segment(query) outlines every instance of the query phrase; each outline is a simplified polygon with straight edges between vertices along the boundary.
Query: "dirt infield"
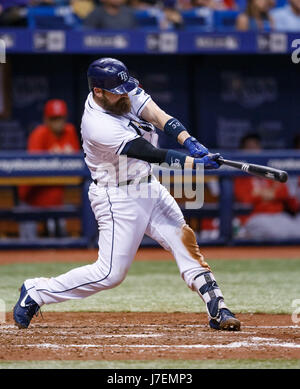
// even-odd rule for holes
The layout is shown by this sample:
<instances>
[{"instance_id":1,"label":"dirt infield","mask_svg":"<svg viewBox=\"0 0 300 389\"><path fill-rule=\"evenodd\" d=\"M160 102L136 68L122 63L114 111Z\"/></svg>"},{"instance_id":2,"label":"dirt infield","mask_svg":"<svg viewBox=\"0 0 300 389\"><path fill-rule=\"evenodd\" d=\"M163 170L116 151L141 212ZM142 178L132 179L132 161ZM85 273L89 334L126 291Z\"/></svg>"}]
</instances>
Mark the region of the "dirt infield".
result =
<instances>
[{"instance_id":1,"label":"dirt infield","mask_svg":"<svg viewBox=\"0 0 300 389\"><path fill-rule=\"evenodd\" d=\"M238 315L242 323L242 332L222 332L209 329L206 315L193 313L87 313L62 313L46 312L43 317L34 318L28 330L18 330L13 323L12 315L8 314L6 323L0 325L0 360L122 360L187 359L194 360L217 359L294 359L300 357L300 327L294 325L289 315L243 314Z\"/></svg>"},{"instance_id":2,"label":"dirt infield","mask_svg":"<svg viewBox=\"0 0 300 389\"><path fill-rule=\"evenodd\" d=\"M28 330L20 330L15 327L11 313L7 313L6 322L0 325L0 360L7 361L18 360L22 361L47 360L79 360L83 361L94 360L151 360L160 359L183 360L230 359L300 359L300 327L294 324L289 315L243 314L237 315L242 323L242 332L220 332L209 329L206 315L194 313L172 313L142 312L138 313L64 312L45 312L43 317L34 318ZM24 251L1 251L0 256L0 265L13 263L72 262L94 262L97 258L97 250L26 250ZM272 247L214 248L208 247L201 250L206 259L267 259L280 258L285 259L300 258L300 247ZM160 249L140 249L137 254L135 260L172 260L170 253Z\"/></svg>"},{"instance_id":3,"label":"dirt infield","mask_svg":"<svg viewBox=\"0 0 300 389\"><path fill-rule=\"evenodd\" d=\"M53 262L94 262L97 258L98 254L98 250L94 249L82 249L48 250L2 250L0 253L0 265L15 263L30 263ZM200 248L202 253L207 260L212 259L236 259L240 260L247 259L272 259L276 258L289 259L295 258L300 259L300 246L291 246L285 247L206 247ZM157 248L143 248L138 250L135 260L139 261L148 260L155 261L153 260L164 261L173 259L172 255L163 249Z\"/></svg>"}]
</instances>

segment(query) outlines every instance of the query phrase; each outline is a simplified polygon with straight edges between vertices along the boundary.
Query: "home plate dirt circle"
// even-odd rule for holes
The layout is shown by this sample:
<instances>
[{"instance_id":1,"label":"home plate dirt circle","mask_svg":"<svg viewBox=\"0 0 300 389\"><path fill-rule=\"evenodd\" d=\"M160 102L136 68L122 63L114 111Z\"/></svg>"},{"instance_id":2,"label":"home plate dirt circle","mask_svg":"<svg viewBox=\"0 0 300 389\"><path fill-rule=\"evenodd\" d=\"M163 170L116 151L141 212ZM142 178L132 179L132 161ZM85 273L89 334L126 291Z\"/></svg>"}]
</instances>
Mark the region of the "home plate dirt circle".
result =
<instances>
[{"instance_id":1,"label":"home plate dirt circle","mask_svg":"<svg viewBox=\"0 0 300 389\"><path fill-rule=\"evenodd\" d=\"M34 318L28 330L20 330L15 327L11 313L7 315L6 322L0 324L0 360L128 360L185 359L195 360L216 359L293 359L300 357L300 327L292 322L290 315L238 314L243 329L239 332L223 332L209 329L206 314L188 313L155 313L151 312L133 313L108 313L44 312L43 317Z\"/></svg>"}]
</instances>

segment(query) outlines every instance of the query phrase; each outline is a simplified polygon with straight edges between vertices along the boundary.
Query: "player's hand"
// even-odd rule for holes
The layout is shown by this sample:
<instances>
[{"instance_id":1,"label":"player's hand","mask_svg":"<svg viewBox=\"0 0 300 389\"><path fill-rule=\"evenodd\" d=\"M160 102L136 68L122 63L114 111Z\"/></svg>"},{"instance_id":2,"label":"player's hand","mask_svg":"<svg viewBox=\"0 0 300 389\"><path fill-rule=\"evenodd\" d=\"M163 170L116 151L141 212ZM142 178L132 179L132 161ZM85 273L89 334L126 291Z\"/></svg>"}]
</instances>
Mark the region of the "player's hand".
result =
<instances>
[{"instance_id":1,"label":"player's hand","mask_svg":"<svg viewBox=\"0 0 300 389\"><path fill-rule=\"evenodd\" d=\"M196 158L194 159L194 163L195 165L200 164L204 164L204 169L218 169L221 165L221 163L217 160L222 156L218 153L214 154L209 154L205 156L202 158Z\"/></svg>"},{"instance_id":2,"label":"player's hand","mask_svg":"<svg viewBox=\"0 0 300 389\"><path fill-rule=\"evenodd\" d=\"M209 154L209 152L207 148L203 145L197 141L197 139L191 136L184 141L183 145L189 152L192 157L197 158L201 158L208 154Z\"/></svg>"}]
</instances>

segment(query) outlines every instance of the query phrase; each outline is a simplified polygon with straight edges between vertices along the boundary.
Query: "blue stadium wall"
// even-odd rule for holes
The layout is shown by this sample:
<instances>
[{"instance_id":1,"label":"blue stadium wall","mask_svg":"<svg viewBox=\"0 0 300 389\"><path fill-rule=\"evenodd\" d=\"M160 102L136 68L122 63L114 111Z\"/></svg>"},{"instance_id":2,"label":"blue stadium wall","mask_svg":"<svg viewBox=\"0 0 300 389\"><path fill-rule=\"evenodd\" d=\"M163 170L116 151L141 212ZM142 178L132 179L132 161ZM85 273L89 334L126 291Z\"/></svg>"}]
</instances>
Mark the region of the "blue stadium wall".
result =
<instances>
[{"instance_id":1,"label":"blue stadium wall","mask_svg":"<svg viewBox=\"0 0 300 389\"><path fill-rule=\"evenodd\" d=\"M127 64L130 71L159 105L169 113L182 121L192 133L210 148L230 150L236 148L242 135L251 132L257 132L261 135L265 148L292 148L294 135L300 132L300 66L292 63L290 55L254 54L209 55L205 54L167 55L114 55ZM64 54L9 54L7 67L10 67L9 92L12 97L11 116L0 120L0 149L22 149L26 147L26 140L31 130L42 121L43 104L50 98L60 98L67 101L69 108L69 120L76 124L78 130L86 96L88 92L86 72L89 63L98 57L110 55L98 53L98 55ZM166 147L166 139L161 135L160 145Z\"/></svg>"}]
</instances>

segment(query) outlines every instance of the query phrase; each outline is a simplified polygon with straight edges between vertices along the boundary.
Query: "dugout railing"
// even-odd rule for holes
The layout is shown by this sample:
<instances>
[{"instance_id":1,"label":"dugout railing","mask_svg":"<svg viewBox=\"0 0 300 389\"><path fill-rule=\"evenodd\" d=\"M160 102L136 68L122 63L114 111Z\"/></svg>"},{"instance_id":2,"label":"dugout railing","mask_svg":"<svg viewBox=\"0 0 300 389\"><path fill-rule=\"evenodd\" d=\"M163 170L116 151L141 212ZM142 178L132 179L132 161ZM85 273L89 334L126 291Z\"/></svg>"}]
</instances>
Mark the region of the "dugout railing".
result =
<instances>
[{"instance_id":1,"label":"dugout railing","mask_svg":"<svg viewBox=\"0 0 300 389\"><path fill-rule=\"evenodd\" d=\"M24 152L13 152L11 153L0 153L0 188L7 187L16 188L20 185L70 185L80 188L80 202L79 206L69 205L63 205L59 207L44 208L24 207L18 204L18 198L11 208L0 208L0 221L13 220L17 222L27 220L41 221L50 218L79 218L81 225L81 235L76 237L50 238L37 238L33 240L23 240L15 238L0 237L0 248L4 249L17 248L62 248L97 247L98 228L88 200L88 189L91 182L90 174L81 153L73 155L48 155L28 154ZM292 240L272 241L255 241L235 238L233 232L233 220L235 216L251 212L251 206L235 203L233 189L233 176L244 175L246 173L228 167L222 166L219 170L205 171L205 178L212 176L218 177L219 181L220 192L218 203L214 204L208 203L197 209L187 209L181 207L186 218L218 217L220 222L219 227L219 235L218 239L200 240L199 245L234 245L269 244L299 244L300 242ZM294 151L274 151L265 151L260 154L252 154L237 152L221 152L225 158L265 165L287 171L290 177L300 175L300 152ZM155 242L145 237L142 243L143 246L157 246ZM158 178L158 171L156 166L154 171Z\"/></svg>"}]
</instances>

